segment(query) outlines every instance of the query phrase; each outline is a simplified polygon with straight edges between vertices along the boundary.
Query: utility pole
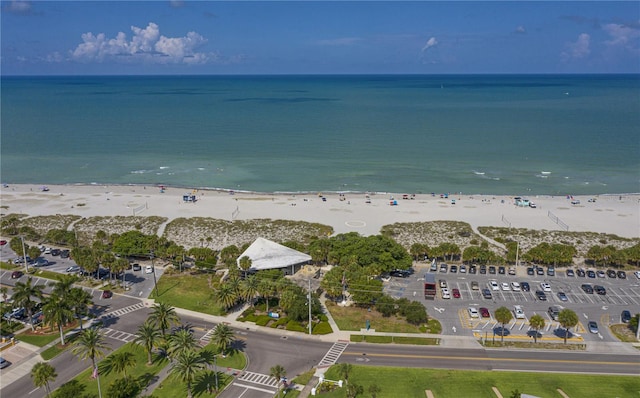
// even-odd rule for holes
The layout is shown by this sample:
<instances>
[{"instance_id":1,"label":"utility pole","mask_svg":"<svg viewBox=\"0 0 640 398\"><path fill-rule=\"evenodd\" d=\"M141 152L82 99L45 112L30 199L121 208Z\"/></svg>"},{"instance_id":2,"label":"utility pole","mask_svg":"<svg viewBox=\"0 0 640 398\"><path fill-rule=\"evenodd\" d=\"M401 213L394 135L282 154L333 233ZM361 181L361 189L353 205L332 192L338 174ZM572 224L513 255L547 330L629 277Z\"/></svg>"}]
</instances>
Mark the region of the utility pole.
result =
<instances>
[{"instance_id":1,"label":"utility pole","mask_svg":"<svg viewBox=\"0 0 640 398\"><path fill-rule=\"evenodd\" d=\"M218 380L217 363L217 354L215 354L214 357L214 367L215 379L215 383L216 393L217 393L219 389L218 384Z\"/></svg>"},{"instance_id":2,"label":"utility pole","mask_svg":"<svg viewBox=\"0 0 640 398\"><path fill-rule=\"evenodd\" d=\"M19 237L21 238L23 254L23 259L25 266L25 273L28 273L28 263L26 259L26 252L25 248L24 239L22 235Z\"/></svg>"},{"instance_id":3,"label":"utility pole","mask_svg":"<svg viewBox=\"0 0 640 398\"><path fill-rule=\"evenodd\" d=\"M516 259L515 263L517 269L518 266L519 249L519 241L516 241L517 248L516 253Z\"/></svg>"},{"instance_id":4,"label":"utility pole","mask_svg":"<svg viewBox=\"0 0 640 398\"><path fill-rule=\"evenodd\" d=\"M311 309L312 305L311 286L311 279L309 279L308 282L308 304L309 310L308 329L309 335L313 334L312 333L312 313Z\"/></svg>"},{"instance_id":5,"label":"utility pole","mask_svg":"<svg viewBox=\"0 0 640 398\"><path fill-rule=\"evenodd\" d=\"M154 282L154 286L156 297L156 298L160 297L158 295L157 284L155 268L154 261L154 253L152 249L150 252L150 258L152 263L152 267Z\"/></svg>"}]
</instances>

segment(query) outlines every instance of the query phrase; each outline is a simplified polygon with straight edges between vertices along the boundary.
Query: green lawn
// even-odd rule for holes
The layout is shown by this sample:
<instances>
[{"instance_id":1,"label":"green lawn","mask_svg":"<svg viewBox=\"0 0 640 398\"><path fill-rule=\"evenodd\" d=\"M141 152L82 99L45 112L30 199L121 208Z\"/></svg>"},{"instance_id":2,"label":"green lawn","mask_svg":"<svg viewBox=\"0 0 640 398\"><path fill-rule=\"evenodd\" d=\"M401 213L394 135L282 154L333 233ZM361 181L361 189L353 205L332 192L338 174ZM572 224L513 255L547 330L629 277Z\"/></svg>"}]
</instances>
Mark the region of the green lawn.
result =
<instances>
[{"instance_id":1,"label":"green lawn","mask_svg":"<svg viewBox=\"0 0 640 398\"><path fill-rule=\"evenodd\" d=\"M152 366L147 366L147 353L143 348L129 343L117 349L132 352L135 356L135 360L136 364L135 368L128 370L127 375L134 378L149 380L169 363L165 358L155 357ZM85 387L85 392L91 393L95 392L97 394L98 389L97 384L97 380L91 377L90 361L83 361L87 369L74 378ZM100 383L103 396L112 382L117 379L123 376L114 372L109 374L104 373L100 375Z\"/></svg>"},{"instance_id":2,"label":"green lawn","mask_svg":"<svg viewBox=\"0 0 640 398\"><path fill-rule=\"evenodd\" d=\"M363 342L385 344L400 344L423 345L439 345L439 339L435 338L409 337L388 336L366 335L350 335L350 341L355 342Z\"/></svg>"},{"instance_id":3,"label":"green lawn","mask_svg":"<svg viewBox=\"0 0 640 398\"><path fill-rule=\"evenodd\" d=\"M55 331L51 333L43 334L39 335L31 334L30 329L29 331L16 335L15 338L21 341L40 347L44 346L60 337L59 332Z\"/></svg>"},{"instance_id":4,"label":"green lawn","mask_svg":"<svg viewBox=\"0 0 640 398\"><path fill-rule=\"evenodd\" d=\"M150 296L158 302L162 302L177 307L204 313L214 315L224 315L224 311L213 297L214 290L209 286L210 279L216 280L215 276L211 274L185 274L163 275L158 282L158 297L153 290Z\"/></svg>"},{"instance_id":5,"label":"green lawn","mask_svg":"<svg viewBox=\"0 0 640 398\"><path fill-rule=\"evenodd\" d=\"M327 305L327 307L340 330L346 330L357 331L366 328L366 321L370 320L370 328L378 332L413 333L421 333L418 326L407 323L403 318L392 316L388 317L384 317L378 312L374 310L368 311L367 309L355 307L343 307L335 305Z\"/></svg>"},{"instance_id":6,"label":"green lawn","mask_svg":"<svg viewBox=\"0 0 640 398\"><path fill-rule=\"evenodd\" d=\"M516 388L519 392L545 398L562 397L556 390L561 388L570 398L599 397L637 398L640 393L640 378L632 376L579 375L548 373L505 372L491 371L462 371L427 369L358 366L354 365L349 377L349 383L363 385L366 397L369 386L376 384L382 389L377 398L416 397L425 397L425 390L431 390L436 398L457 398L461 397L488 398L495 398L492 387L497 387L504 397L509 397ZM346 396L346 388L321 395L328 398ZM326 374L326 379L338 381L337 367L333 366Z\"/></svg>"}]
</instances>

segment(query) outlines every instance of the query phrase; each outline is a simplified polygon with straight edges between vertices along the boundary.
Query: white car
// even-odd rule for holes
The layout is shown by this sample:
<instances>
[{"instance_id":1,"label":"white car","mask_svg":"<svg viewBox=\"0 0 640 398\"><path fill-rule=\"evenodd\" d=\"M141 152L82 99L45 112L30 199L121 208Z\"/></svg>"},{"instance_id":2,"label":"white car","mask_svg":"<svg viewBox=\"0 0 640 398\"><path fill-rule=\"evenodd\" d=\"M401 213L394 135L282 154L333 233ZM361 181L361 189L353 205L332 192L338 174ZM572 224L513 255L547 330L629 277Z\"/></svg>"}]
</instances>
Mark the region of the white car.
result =
<instances>
[{"instance_id":1,"label":"white car","mask_svg":"<svg viewBox=\"0 0 640 398\"><path fill-rule=\"evenodd\" d=\"M514 291L521 291L521 287L519 283L517 282L511 282L511 289Z\"/></svg>"},{"instance_id":2,"label":"white car","mask_svg":"<svg viewBox=\"0 0 640 398\"><path fill-rule=\"evenodd\" d=\"M634 274L638 280L639 278L640 280L640 271L635 271Z\"/></svg>"},{"instance_id":3,"label":"white car","mask_svg":"<svg viewBox=\"0 0 640 398\"><path fill-rule=\"evenodd\" d=\"M477 309L478 308L473 307L469 307L468 310L469 316L472 318L479 318L479 313Z\"/></svg>"},{"instance_id":4,"label":"white car","mask_svg":"<svg viewBox=\"0 0 640 398\"><path fill-rule=\"evenodd\" d=\"M145 273L148 274L150 274L154 272L154 270L153 266L149 265L147 265L145 269Z\"/></svg>"},{"instance_id":5,"label":"white car","mask_svg":"<svg viewBox=\"0 0 640 398\"><path fill-rule=\"evenodd\" d=\"M501 288L503 291L507 291L511 290L510 287L509 283L505 282L502 282L501 284Z\"/></svg>"},{"instance_id":6,"label":"white car","mask_svg":"<svg viewBox=\"0 0 640 398\"><path fill-rule=\"evenodd\" d=\"M523 311L521 306L519 305L515 305L514 308L515 319L524 319L525 317L524 311Z\"/></svg>"},{"instance_id":7,"label":"white car","mask_svg":"<svg viewBox=\"0 0 640 398\"><path fill-rule=\"evenodd\" d=\"M45 249L40 251L43 251L43 253L48 255L51 254L51 250L53 250L49 247L45 247L47 248L43 248Z\"/></svg>"},{"instance_id":8,"label":"white car","mask_svg":"<svg viewBox=\"0 0 640 398\"><path fill-rule=\"evenodd\" d=\"M466 267L465 265L461 265L459 268L459 273L466 273Z\"/></svg>"},{"instance_id":9,"label":"white car","mask_svg":"<svg viewBox=\"0 0 640 398\"><path fill-rule=\"evenodd\" d=\"M495 280L491 280L489 283L490 288L494 291L498 291L499 290L499 286L497 282Z\"/></svg>"},{"instance_id":10,"label":"white car","mask_svg":"<svg viewBox=\"0 0 640 398\"><path fill-rule=\"evenodd\" d=\"M442 299L449 299L451 298L449 290L447 288L443 288L441 291Z\"/></svg>"},{"instance_id":11,"label":"white car","mask_svg":"<svg viewBox=\"0 0 640 398\"><path fill-rule=\"evenodd\" d=\"M550 284L544 282L540 284L541 288L544 292L551 292L551 288Z\"/></svg>"}]
</instances>

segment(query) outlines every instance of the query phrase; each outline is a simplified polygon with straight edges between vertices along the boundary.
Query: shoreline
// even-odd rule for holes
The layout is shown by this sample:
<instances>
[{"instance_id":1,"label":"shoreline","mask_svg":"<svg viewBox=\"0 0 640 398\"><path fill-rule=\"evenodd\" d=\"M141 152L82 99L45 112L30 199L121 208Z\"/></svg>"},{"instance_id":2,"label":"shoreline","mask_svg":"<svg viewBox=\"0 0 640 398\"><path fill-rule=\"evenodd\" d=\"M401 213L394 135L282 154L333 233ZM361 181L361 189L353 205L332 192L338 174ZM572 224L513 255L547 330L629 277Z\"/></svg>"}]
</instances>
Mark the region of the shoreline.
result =
<instances>
[{"instance_id":1,"label":"shoreline","mask_svg":"<svg viewBox=\"0 0 640 398\"><path fill-rule=\"evenodd\" d=\"M491 195L449 194L448 198L435 194L342 192L271 193L215 189L200 189L166 186L163 194L158 185L136 184L119 185L86 184L45 185L50 189L44 193L40 188L45 184L4 184L0 190L2 214L25 214L30 217L63 214L73 214L84 218L106 216L160 216L169 219L203 217L229 221L261 219L304 221L332 226L335 234L357 232L365 236L378 234L383 226L398 223L441 221L460 221L469 223L474 230L482 226L521 228L536 230L562 230L561 224L553 221L553 216L567 225L570 232L591 232L613 234L626 238L640 238L640 194L576 195L574 199L580 200L580 204L573 204L566 196L536 195ZM536 208L514 206L514 196L525 197L535 202ZM183 202L184 194L196 195L196 202Z\"/></svg>"}]
</instances>

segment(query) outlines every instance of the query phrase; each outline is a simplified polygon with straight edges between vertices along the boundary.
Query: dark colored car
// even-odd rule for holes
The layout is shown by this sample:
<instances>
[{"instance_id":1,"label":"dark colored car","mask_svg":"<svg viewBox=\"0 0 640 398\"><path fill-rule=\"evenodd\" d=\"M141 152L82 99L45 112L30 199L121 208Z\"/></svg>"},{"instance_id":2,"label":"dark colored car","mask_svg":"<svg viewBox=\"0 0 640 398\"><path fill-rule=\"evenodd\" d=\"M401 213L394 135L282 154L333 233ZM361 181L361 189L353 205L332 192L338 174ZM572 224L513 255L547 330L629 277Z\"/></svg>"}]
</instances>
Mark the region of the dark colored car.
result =
<instances>
[{"instance_id":1,"label":"dark colored car","mask_svg":"<svg viewBox=\"0 0 640 398\"><path fill-rule=\"evenodd\" d=\"M490 266L489 269L489 274L496 274L496 267L494 266Z\"/></svg>"},{"instance_id":2,"label":"dark colored car","mask_svg":"<svg viewBox=\"0 0 640 398\"><path fill-rule=\"evenodd\" d=\"M471 265L469 268L469 274L476 274L477 272L477 267L475 265Z\"/></svg>"},{"instance_id":3,"label":"dark colored car","mask_svg":"<svg viewBox=\"0 0 640 398\"><path fill-rule=\"evenodd\" d=\"M451 265L450 268L450 273L457 273L458 269L457 265Z\"/></svg>"},{"instance_id":4,"label":"dark colored car","mask_svg":"<svg viewBox=\"0 0 640 398\"><path fill-rule=\"evenodd\" d=\"M141 267L139 263L134 263L132 266L132 270L135 271L140 271L141 269Z\"/></svg>"},{"instance_id":5,"label":"dark colored car","mask_svg":"<svg viewBox=\"0 0 640 398\"><path fill-rule=\"evenodd\" d=\"M558 298L562 301L568 301L568 299L565 293L561 291L557 293Z\"/></svg>"},{"instance_id":6,"label":"dark colored car","mask_svg":"<svg viewBox=\"0 0 640 398\"><path fill-rule=\"evenodd\" d=\"M612 269L608 269L606 272L606 275L610 278L616 278L616 271Z\"/></svg>"},{"instance_id":7,"label":"dark colored car","mask_svg":"<svg viewBox=\"0 0 640 398\"><path fill-rule=\"evenodd\" d=\"M532 330L528 330L527 332L527 336L531 337L542 338L542 333L538 332L540 331Z\"/></svg>"},{"instance_id":8,"label":"dark colored car","mask_svg":"<svg viewBox=\"0 0 640 398\"><path fill-rule=\"evenodd\" d=\"M549 266L547 269L547 275L550 276L555 276L555 268L553 266Z\"/></svg>"},{"instance_id":9,"label":"dark colored car","mask_svg":"<svg viewBox=\"0 0 640 398\"><path fill-rule=\"evenodd\" d=\"M630 311L626 310L623 310L621 314L621 321L624 323L629 323L631 319L631 315Z\"/></svg>"},{"instance_id":10,"label":"dark colored car","mask_svg":"<svg viewBox=\"0 0 640 398\"><path fill-rule=\"evenodd\" d=\"M498 269L498 273L501 275L504 275L506 272L506 270L504 266L500 266Z\"/></svg>"},{"instance_id":11,"label":"dark colored car","mask_svg":"<svg viewBox=\"0 0 640 398\"><path fill-rule=\"evenodd\" d=\"M459 289L455 288L453 290L452 288L452 293L454 298L460 298L461 296Z\"/></svg>"},{"instance_id":12,"label":"dark colored car","mask_svg":"<svg viewBox=\"0 0 640 398\"><path fill-rule=\"evenodd\" d=\"M52 249L51 251L51 255L54 256L59 256L61 254L61 250L57 249Z\"/></svg>"},{"instance_id":13,"label":"dark colored car","mask_svg":"<svg viewBox=\"0 0 640 398\"><path fill-rule=\"evenodd\" d=\"M486 288L482 290L482 292L483 298L488 299L492 299L492 294L490 290Z\"/></svg>"},{"instance_id":14,"label":"dark colored car","mask_svg":"<svg viewBox=\"0 0 640 398\"><path fill-rule=\"evenodd\" d=\"M0 246L3 246L7 244L7 241L5 240L0 240Z\"/></svg>"},{"instance_id":15,"label":"dark colored car","mask_svg":"<svg viewBox=\"0 0 640 398\"><path fill-rule=\"evenodd\" d=\"M547 299L546 295L543 291L537 290L535 293L538 300L543 301L547 301Z\"/></svg>"},{"instance_id":16,"label":"dark colored car","mask_svg":"<svg viewBox=\"0 0 640 398\"><path fill-rule=\"evenodd\" d=\"M13 271L11 275L12 280L13 279L17 279L23 276L23 272L19 271Z\"/></svg>"},{"instance_id":17,"label":"dark colored car","mask_svg":"<svg viewBox=\"0 0 640 398\"><path fill-rule=\"evenodd\" d=\"M597 285L595 285L594 288L595 292L600 295L606 295L606 290L603 286Z\"/></svg>"},{"instance_id":18,"label":"dark colored car","mask_svg":"<svg viewBox=\"0 0 640 398\"><path fill-rule=\"evenodd\" d=\"M544 276L544 268L542 267L537 267L536 272L536 274L540 276Z\"/></svg>"},{"instance_id":19,"label":"dark colored car","mask_svg":"<svg viewBox=\"0 0 640 398\"><path fill-rule=\"evenodd\" d=\"M499 326L500 327L495 327L493 330L494 334L500 336L506 336L510 335L510 330L506 328Z\"/></svg>"},{"instance_id":20,"label":"dark colored car","mask_svg":"<svg viewBox=\"0 0 640 398\"><path fill-rule=\"evenodd\" d=\"M60 251L60 257L63 258L69 258L70 256L70 251L67 249Z\"/></svg>"},{"instance_id":21,"label":"dark colored car","mask_svg":"<svg viewBox=\"0 0 640 398\"><path fill-rule=\"evenodd\" d=\"M596 278L596 273L592 270L588 270L587 272L587 276L590 278Z\"/></svg>"},{"instance_id":22,"label":"dark colored car","mask_svg":"<svg viewBox=\"0 0 640 398\"><path fill-rule=\"evenodd\" d=\"M575 275L574 270L572 269L567 269L566 272L566 276L569 277L574 277Z\"/></svg>"},{"instance_id":23,"label":"dark colored car","mask_svg":"<svg viewBox=\"0 0 640 398\"><path fill-rule=\"evenodd\" d=\"M481 265L480 268L479 273L482 274L486 274L487 270L486 265Z\"/></svg>"},{"instance_id":24,"label":"dark colored car","mask_svg":"<svg viewBox=\"0 0 640 398\"><path fill-rule=\"evenodd\" d=\"M481 317L486 318L490 318L490 313L488 309L484 307L480 307L479 310Z\"/></svg>"},{"instance_id":25,"label":"dark colored car","mask_svg":"<svg viewBox=\"0 0 640 398\"><path fill-rule=\"evenodd\" d=\"M584 292L588 294L592 294L594 293L594 289L593 289L592 285L588 284L584 284L580 286Z\"/></svg>"},{"instance_id":26,"label":"dark colored car","mask_svg":"<svg viewBox=\"0 0 640 398\"><path fill-rule=\"evenodd\" d=\"M406 278L410 276L410 272L405 270L395 270L390 273L391 276L402 278Z\"/></svg>"},{"instance_id":27,"label":"dark colored car","mask_svg":"<svg viewBox=\"0 0 640 398\"><path fill-rule=\"evenodd\" d=\"M8 361L1 357L0 358L0 369L3 369L11 365L11 362Z\"/></svg>"},{"instance_id":28,"label":"dark colored car","mask_svg":"<svg viewBox=\"0 0 640 398\"><path fill-rule=\"evenodd\" d=\"M531 276L535 275L535 271L533 267L528 267L527 270L527 275Z\"/></svg>"},{"instance_id":29,"label":"dark colored car","mask_svg":"<svg viewBox=\"0 0 640 398\"><path fill-rule=\"evenodd\" d=\"M522 291L530 291L530 286L528 282L521 282L520 284Z\"/></svg>"},{"instance_id":30,"label":"dark colored car","mask_svg":"<svg viewBox=\"0 0 640 398\"><path fill-rule=\"evenodd\" d=\"M596 322L594 321L589 321L588 324L588 328L590 332L591 333L596 334L600 331L598 331L598 326Z\"/></svg>"},{"instance_id":31,"label":"dark colored car","mask_svg":"<svg viewBox=\"0 0 640 398\"><path fill-rule=\"evenodd\" d=\"M102 293L101 297L104 299L108 299L112 297L113 295L112 291L108 290L104 290Z\"/></svg>"},{"instance_id":32,"label":"dark colored car","mask_svg":"<svg viewBox=\"0 0 640 398\"><path fill-rule=\"evenodd\" d=\"M624 271L617 271L617 277L620 279L626 279L627 277L626 272Z\"/></svg>"},{"instance_id":33,"label":"dark colored car","mask_svg":"<svg viewBox=\"0 0 640 398\"><path fill-rule=\"evenodd\" d=\"M579 278L580 277L585 277L586 274L584 269L578 269L576 272Z\"/></svg>"}]
</instances>

